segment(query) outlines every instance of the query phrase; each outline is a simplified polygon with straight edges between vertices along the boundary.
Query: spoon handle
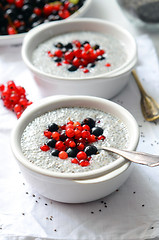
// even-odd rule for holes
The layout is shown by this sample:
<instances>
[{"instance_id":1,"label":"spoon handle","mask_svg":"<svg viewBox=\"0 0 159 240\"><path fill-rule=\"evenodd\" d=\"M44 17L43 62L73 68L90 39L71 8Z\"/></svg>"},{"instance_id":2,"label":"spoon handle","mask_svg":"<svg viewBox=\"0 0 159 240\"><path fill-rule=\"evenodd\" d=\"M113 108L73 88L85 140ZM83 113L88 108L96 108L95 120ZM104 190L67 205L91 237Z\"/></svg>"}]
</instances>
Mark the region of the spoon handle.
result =
<instances>
[{"instance_id":1,"label":"spoon handle","mask_svg":"<svg viewBox=\"0 0 159 240\"><path fill-rule=\"evenodd\" d=\"M133 151L122 150L113 148L114 147L107 147L103 146L97 149L102 150L104 150L115 153L125 158L126 159L131 161L137 163L145 165L152 167L157 166L159 166L159 156L155 155L153 155L145 153Z\"/></svg>"},{"instance_id":2,"label":"spoon handle","mask_svg":"<svg viewBox=\"0 0 159 240\"><path fill-rule=\"evenodd\" d=\"M133 75L136 82L139 88L141 94L143 95L147 95L147 94L141 83L137 74L135 70L133 68L132 72L132 76Z\"/></svg>"}]
</instances>

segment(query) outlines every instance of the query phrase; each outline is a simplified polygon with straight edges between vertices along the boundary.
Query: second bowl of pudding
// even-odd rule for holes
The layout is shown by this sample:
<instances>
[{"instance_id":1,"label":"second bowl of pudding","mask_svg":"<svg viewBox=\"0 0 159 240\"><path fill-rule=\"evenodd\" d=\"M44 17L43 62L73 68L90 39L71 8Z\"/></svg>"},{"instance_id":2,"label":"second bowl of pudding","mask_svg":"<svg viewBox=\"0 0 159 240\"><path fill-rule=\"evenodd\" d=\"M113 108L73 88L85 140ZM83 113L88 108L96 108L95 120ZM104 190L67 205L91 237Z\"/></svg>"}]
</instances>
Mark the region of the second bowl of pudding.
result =
<instances>
[{"instance_id":1,"label":"second bowl of pudding","mask_svg":"<svg viewBox=\"0 0 159 240\"><path fill-rule=\"evenodd\" d=\"M103 20L87 18L77 19L55 23L49 23L38 27L30 31L25 38L22 48L22 56L25 63L31 71L41 87L47 89L48 93L52 94L87 95L91 95L100 97L111 98L121 91L127 83L132 69L135 65L137 60L137 53L136 42L129 32L117 25Z\"/></svg>"}]
</instances>

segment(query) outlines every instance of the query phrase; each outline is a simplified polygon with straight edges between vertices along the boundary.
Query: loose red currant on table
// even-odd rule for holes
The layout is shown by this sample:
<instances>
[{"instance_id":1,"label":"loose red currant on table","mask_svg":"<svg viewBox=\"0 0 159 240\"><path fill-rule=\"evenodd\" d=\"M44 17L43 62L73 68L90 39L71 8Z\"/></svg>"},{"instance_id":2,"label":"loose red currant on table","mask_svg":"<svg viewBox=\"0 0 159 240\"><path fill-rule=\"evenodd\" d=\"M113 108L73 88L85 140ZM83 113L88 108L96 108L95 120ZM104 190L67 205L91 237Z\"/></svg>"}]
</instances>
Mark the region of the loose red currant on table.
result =
<instances>
[{"instance_id":1,"label":"loose red currant on table","mask_svg":"<svg viewBox=\"0 0 159 240\"><path fill-rule=\"evenodd\" d=\"M6 86L3 84L0 85L0 92L1 98L5 107L15 112L15 113L18 119L19 118L23 112L28 106L32 104L32 102L28 100L26 96L26 92L24 88L20 86L17 86L14 81L8 81L6 85Z\"/></svg>"}]
</instances>

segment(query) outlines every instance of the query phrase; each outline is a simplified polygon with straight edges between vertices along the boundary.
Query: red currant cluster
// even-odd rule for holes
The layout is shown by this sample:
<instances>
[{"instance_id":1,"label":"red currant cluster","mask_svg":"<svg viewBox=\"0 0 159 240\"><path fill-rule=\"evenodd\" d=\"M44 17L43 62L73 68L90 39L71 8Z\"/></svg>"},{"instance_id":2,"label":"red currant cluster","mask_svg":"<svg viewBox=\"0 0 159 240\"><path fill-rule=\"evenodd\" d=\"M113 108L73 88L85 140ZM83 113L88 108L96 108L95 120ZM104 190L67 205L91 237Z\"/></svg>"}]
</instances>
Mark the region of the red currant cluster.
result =
<instances>
[{"instance_id":1,"label":"red currant cluster","mask_svg":"<svg viewBox=\"0 0 159 240\"><path fill-rule=\"evenodd\" d=\"M100 140L104 140L106 138L103 134L103 129L99 127L95 126L95 121L91 118L85 118L82 123L78 122L69 121L67 124L60 126L54 123L48 127L48 128L45 132L44 130L44 134L48 139L47 143L46 143L39 148L43 151L50 151L51 149L51 155L53 156L57 156L61 159L66 159L71 156L71 162L75 164L78 164L83 167L90 165L91 155L96 154L97 154L97 149L92 143Z\"/></svg>"},{"instance_id":2,"label":"red currant cluster","mask_svg":"<svg viewBox=\"0 0 159 240\"><path fill-rule=\"evenodd\" d=\"M47 22L55 21L65 19L67 18L75 12L83 5L85 0L57 0L59 1L51 0L1 0L0 3L0 35L10 35L19 33L23 33L28 31L32 28L42 23Z\"/></svg>"},{"instance_id":3,"label":"red currant cluster","mask_svg":"<svg viewBox=\"0 0 159 240\"><path fill-rule=\"evenodd\" d=\"M20 86L16 86L14 82L15 81L8 81L6 86L3 84L0 85L0 90L1 98L3 101L4 106L8 109L14 111L18 119L20 117L23 112L28 106L32 104L32 102L28 100L26 96L26 92L24 88Z\"/></svg>"},{"instance_id":4,"label":"red currant cluster","mask_svg":"<svg viewBox=\"0 0 159 240\"><path fill-rule=\"evenodd\" d=\"M47 53L49 57L53 58L53 59L57 64L57 66L61 66L63 64L67 64L69 65L68 70L71 71L76 71L78 68L83 69L84 74L85 73L89 72L89 68L95 67L97 61L104 60L105 58L104 53L105 55L105 50L100 48L100 46L96 44L96 45L91 46L91 45L88 41L84 41L82 44L79 40L75 40L67 44L58 43L54 46L58 49L53 52L49 51ZM104 66L111 67L110 63L108 63Z\"/></svg>"}]
</instances>

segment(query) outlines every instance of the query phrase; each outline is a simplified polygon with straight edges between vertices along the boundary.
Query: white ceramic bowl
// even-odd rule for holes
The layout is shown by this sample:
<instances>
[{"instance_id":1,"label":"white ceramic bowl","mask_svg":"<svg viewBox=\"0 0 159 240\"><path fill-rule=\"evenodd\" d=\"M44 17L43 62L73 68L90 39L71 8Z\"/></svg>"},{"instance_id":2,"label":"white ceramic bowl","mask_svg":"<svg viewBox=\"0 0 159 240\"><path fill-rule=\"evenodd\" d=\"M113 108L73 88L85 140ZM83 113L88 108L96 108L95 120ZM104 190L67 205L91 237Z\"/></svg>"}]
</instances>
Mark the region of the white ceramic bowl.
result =
<instances>
[{"instance_id":1,"label":"white ceramic bowl","mask_svg":"<svg viewBox=\"0 0 159 240\"><path fill-rule=\"evenodd\" d=\"M24 38L26 35L26 33L20 33L22 34L6 35L0 35L0 46L3 45L15 45L20 44L22 43ZM69 17L66 19L61 21L66 21L70 19L73 19L77 17L82 17L87 11L91 5L92 1L93 0L85 0L85 2L81 8Z\"/></svg>"},{"instance_id":2,"label":"white ceramic bowl","mask_svg":"<svg viewBox=\"0 0 159 240\"><path fill-rule=\"evenodd\" d=\"M129 77L132 69L135 65L137 61L137 50L136 43L134 39L128 31L117 25L110 22L98 19L88 18L80 18L82 19L77 19L55 23L49 23L46 25L40 26L35 29L31 30L27 35L24 40L22 48L22 57L24 62L30 70L38 83L42 89L46 90L47 94L51 95L56 94L81 95L89 95L106 98L110 99L121 91L129 81ZM110 35L116 38L125 46L126 50L127 57L125 62L120 66L114 70L111 71L104 74L100 74L89 77L88 75L83 78L67 78L55 75L56 73L53 75L43 72L33 65L32 60L32 52L36 49L39 44L51 38L51 37L65 33L73 32L74 31L89 31L102 33ZM116 56L117 58L120 56Z\"/></svg>"},{"instance_id":3,"label":"white ceramic bowl","mask_svg":"<svg viewBox=\"0 0 159 240\"><path fill-rule=\"evenodd\" d=\"M88 96L62 96L60 97L48 97L43 99L37 103L32 104L23 114L17 122L17 124L14 129L11 136L11 147L14 155L20 166L22 172L27 181L31 184L33 188L43 195L54 200L62 202L73 203L86 202L95 200L103 197L111 193L121 186L130 174L133 164L121 157L101 168L85 172L77 173L66 173L54 172L50 170L43 169L28 161L24 156L21 149L21 137L24 130L29 123L37 117L49 111L63 107L77 107L81 106L85 107L98 109L116 116L124 122L128 129L129 139L128 150L135 150L137 146L139 138L139 131L137 122L131 114L125 109L119 105L108 100L100 98Z\"/></svg>"}]
</instances>

